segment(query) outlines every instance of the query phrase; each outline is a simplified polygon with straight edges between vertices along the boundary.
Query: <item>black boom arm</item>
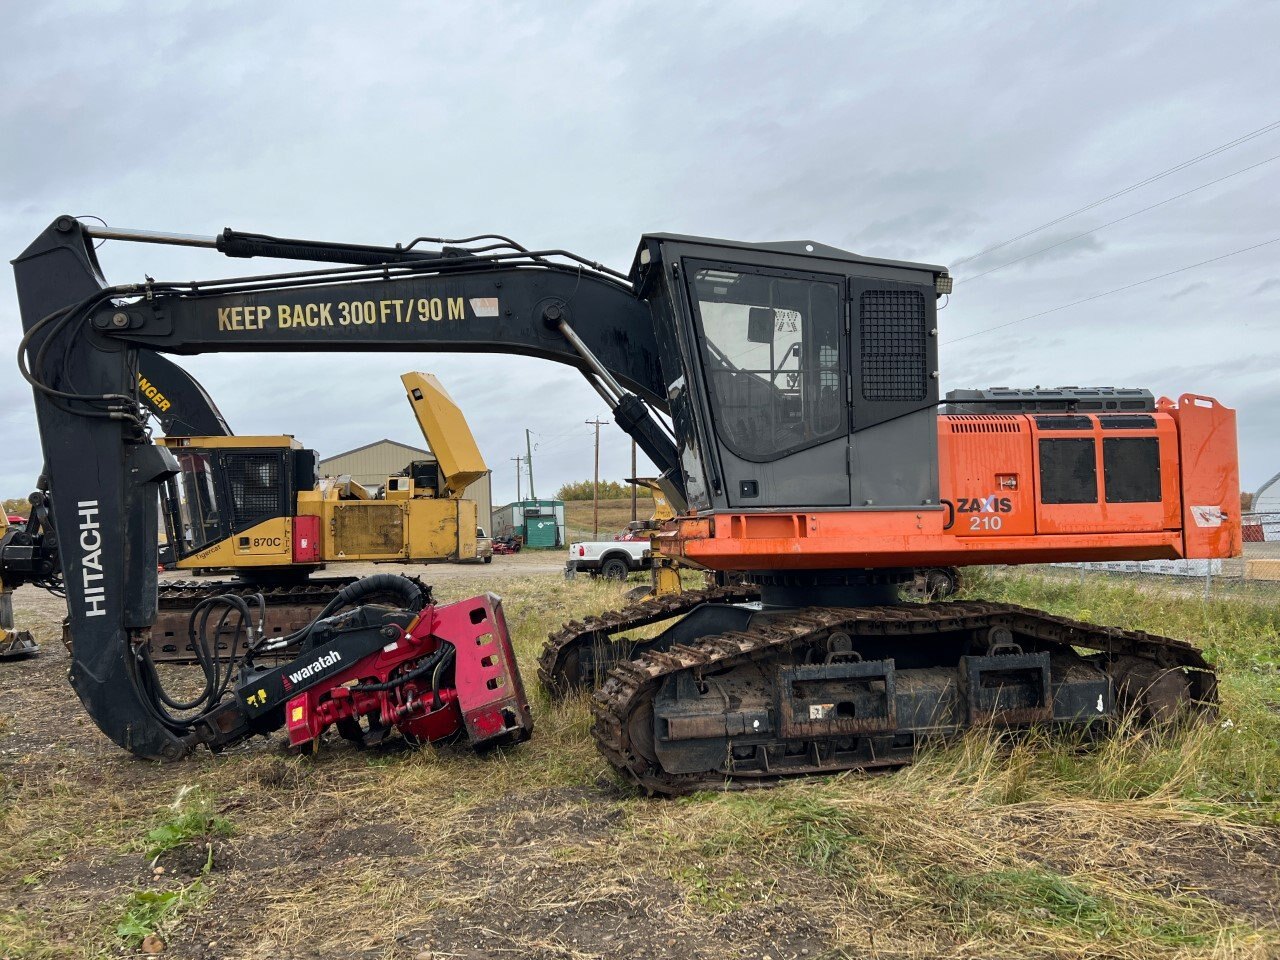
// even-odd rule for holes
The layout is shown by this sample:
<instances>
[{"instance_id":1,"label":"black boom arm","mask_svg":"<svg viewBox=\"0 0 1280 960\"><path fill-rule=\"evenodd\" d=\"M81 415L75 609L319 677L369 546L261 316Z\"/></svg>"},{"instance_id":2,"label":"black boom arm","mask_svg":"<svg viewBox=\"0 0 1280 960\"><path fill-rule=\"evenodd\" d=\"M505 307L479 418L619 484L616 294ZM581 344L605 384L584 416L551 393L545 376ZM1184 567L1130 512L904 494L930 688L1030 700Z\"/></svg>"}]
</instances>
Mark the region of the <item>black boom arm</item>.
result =
<instances>
[{"instance_id":1,"label":"black boom arm","mask_svg":"<svg viewBox=\"0 0 1280 960\"><path fill-rule=\"evenodd\" d=\"M653 411L666 412L667 402L650 308L627 284L595 264L554 251L529 252L507 241L463 250L446 247L438 252L287 241L230 232L206 241L110 230L96 236L216 247L233 256L301 257L351 266L215 281L108 286L100 274L89 231L73 218L62 216L13 262L24 334L19 361L33 387L73 638L72 684L97 724L118 744L144 757L175 759L202 741L217 742L217 714L179 721L158 706L154 671L142 650L156 611L157 503L159 485L177 471L171 453L148 442L145 409L159 410L147 387L162 394L161 375L187 393L189 407L201 406L200 433L226 432L210 400L175 365L158 363L158 352L189 354L235 351L456 351L522 354L563 362L578 368L609 403L618 421L676 485L681 477L674 443Z\"/></svg>"},{"instance_id":2,"label":"black boom arm","mask_svg":"<svg viewBox=\"0 0 1280 960\"><path fill-rule=\"evenodd\" d=\"M184 369L171 361L165 355L149 350L139 350L138 355L138 385L139 399L159 422L166 436L230 436L232 432L225 419L201 384Z\"/></svg>"}]
</instances>

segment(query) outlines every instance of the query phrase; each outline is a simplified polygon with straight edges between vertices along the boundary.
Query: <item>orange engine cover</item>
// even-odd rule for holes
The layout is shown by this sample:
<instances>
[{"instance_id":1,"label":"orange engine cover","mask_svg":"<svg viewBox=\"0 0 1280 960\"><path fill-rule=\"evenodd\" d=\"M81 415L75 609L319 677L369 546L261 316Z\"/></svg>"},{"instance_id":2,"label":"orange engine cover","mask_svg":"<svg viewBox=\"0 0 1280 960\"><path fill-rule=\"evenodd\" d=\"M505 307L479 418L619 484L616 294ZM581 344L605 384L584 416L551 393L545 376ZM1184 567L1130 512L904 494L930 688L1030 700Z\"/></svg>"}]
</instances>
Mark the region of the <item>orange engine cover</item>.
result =
<instances>
[{"instance_id":1,"label":"orange engine cover","mask_svg":"<svg viewBox=\"0 0 1280 960\"><path fill-rule=\"evenodd\" d=\"M938 416L940 504L913 510L872 511L829 508L809 511L721 512L678 518L659 540L663 552L723 570L843 569L1088 560L1210 558L1237 556L1241 549L1240 507L1234 411L1204 397L1184 395L1176 403L1162 398L1154 412L1086 414L1014 414Z\"/></svg>"}]
</instances>

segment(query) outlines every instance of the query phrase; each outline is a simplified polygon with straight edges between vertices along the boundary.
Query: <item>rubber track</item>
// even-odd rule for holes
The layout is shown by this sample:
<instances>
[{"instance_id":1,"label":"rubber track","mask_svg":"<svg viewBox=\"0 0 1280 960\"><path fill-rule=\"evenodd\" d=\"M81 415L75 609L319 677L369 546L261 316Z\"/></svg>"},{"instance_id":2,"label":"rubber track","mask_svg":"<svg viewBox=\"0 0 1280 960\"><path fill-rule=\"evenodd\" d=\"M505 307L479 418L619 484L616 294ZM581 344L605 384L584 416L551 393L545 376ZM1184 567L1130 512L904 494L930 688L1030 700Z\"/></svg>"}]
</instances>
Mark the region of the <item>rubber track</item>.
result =
<instances>
[{"instance_id":1,"label":"rubber track","mask_svg":"<svg viewBox=\"0 0 1280 960\"><path fill-rule=\"evenodd\" d=\"M651 599L578 621L570 621L548 637L539 658L538 677L543 687L553 699L562 698L580 685L576 678L567 677L564 672L566 660L571 653L585 646L603 645L613 640L613 635L685 614L705 603L733 604L758 600L760 595L757 587L746 585L733 585L685 592ZM641 646L645 641L627 641Z\"/></svg>"},{"instance_id":2,"label":"rubber track","mask_svg":"<svg viewBox=\"0 0 1280 960\"><path fill-rule=\"evenodd\" d=\"M190 613L201 601L214 596L229 594L245 598L261 593L269 610L274 611L277 622L285 610L300 625L308 621L335 597L340 590L362 578L352 576L317 578L294 584L258 585L236 580L176 580L159 582L157 618L152 626L151 655L157 663L195 663L194 656L188 652L164 652L165 634L170 633L185 644ZM421 587L429 602L431 595L430 588L417 577L406 577ZM64 643L69 643L69 636L64 622Z\"/></svg>"},{"instance_id":3,"label":"rubber track","mask_svg":"<svg viewBox=\"0 0 1280 960\"><path fill-rule=\"evenodd\" d=\"M734 779L723 773L668 775L652 767L649 761L631 749L626 731L633 712L642 708L666 678L683 670L720 671L753 661L785 659L792 650L835 628L856 636L925 635L941 632L1003 626L1049 644L1064 644L1119 656L1137 656L1167 668L1185 667L1192 675L1192 696L1201 706L1216 704L1216 677L1200 651L1187 642L1141 632L1093 625L1014 605L988 603L942 602L861 608L811 608L770 619L746 631L729 632L665 650L646 653L614 667L592 697L591 709L594 719L592 733L603 756L625 776L650 794L680 794L702 789L767 785L780 779L753 774L749 779ZM830 765L810 772L833 773L855 767Z\"/></svg>"},{"instance_id":4,"label":"rubber track","mask_svg":"<svg viewBox=\"0 0 1280 960\"><path fill-rule=\"evenodd\" d=\"M333 577L307 581L303 583L268 586L255 585L241 581L191 580L161 581L158 585L158 601L161 610L189 610L202 600L212 596L226 594L247 597L260 592L268 603L283 602L300 603L327 602L342 588L356 581L358 577Z\"/></svg>"}]
</instances>

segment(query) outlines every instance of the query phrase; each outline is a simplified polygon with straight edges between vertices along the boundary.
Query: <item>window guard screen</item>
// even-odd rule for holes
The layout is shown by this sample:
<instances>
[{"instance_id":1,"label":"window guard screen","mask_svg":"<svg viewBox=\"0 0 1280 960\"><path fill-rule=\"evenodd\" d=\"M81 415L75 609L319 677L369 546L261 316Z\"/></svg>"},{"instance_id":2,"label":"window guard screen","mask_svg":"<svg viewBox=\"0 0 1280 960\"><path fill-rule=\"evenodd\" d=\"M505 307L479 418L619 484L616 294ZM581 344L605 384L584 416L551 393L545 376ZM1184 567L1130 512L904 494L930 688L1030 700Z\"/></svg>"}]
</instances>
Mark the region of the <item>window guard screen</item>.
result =
<instances>
[{"instance_id":1,"label":"window guard screen","mask_svg":"<svg viewBox=\"0 0 1280 960\"><path fill-rule=\"evenodd\" d=\"M894 290L870 290L862 293L860 299L860 335L863 399L871 401L923 401L928 393L929 378L927 352L926 312L923 294L918 291Z\"/></svg>"},{"instance_id":2,"label":"window guard screen","mask_svg":"<svg viewBox=\"0 0 1280 960\"><path fill-rule=\"evenodd\" d=\"M279 515L281 494L280 458L275 454L227 453L224 459L228 484L232 499L232 521L236 529L242 529L247 526Z\"/></svg>"},{"instance_id":3,"label":"window guard screen","mask_svg":"<svg viewBox=\"0 0 1280 960\"><path fill-rule=\"evenodd\" d=\"M840 287L837 283L739 268L706 268L692 272L691 291L696 310L702 358L719 439L735 454L751 461L769 461L846 434L847 423L840 343L842 329Z\"/></svg>"}]
</instances>

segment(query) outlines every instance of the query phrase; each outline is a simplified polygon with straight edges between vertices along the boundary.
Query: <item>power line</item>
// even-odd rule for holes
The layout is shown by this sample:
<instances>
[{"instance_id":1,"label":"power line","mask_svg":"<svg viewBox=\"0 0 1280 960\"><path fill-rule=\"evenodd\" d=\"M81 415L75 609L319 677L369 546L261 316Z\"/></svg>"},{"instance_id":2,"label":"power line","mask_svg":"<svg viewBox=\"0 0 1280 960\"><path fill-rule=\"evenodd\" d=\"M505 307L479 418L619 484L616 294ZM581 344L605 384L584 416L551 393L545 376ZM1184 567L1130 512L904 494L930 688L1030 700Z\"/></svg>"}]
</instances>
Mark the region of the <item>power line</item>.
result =
<instances>
[{"instance_id":1,"label":"power line","mask_svg":"<svg viewBox=\"0 0 1280 960\"><path fill-rule=\"evenodd\" d=\"M956 343L991 332L1044 316L1074 306L1092 301L1181 273L1195 268L1230 258L1280 241L1280 237L1272 239L1193 264L1187 265L1165 273L1134 282L1103 292L1069 302L1031 315L979 330L950 340L944 341L944 345Z\"/></svg>"},{"instance_id":2,"label":"power line","mask_svg":"<svg viewBox=\"0 0 1280 960\"><path fill-rule=\"evenodd\" d=\"M1002 242L990 246L973 255L953 262L952 268L978 259L990 253L1033 235L1084 212L1173 174L1265 134L1280 127L1280 119L1178 164L1048 222Z\"/></svg>"},{"instance_id":3,"label":"power line","mask_svg":"<svg viewBox=\"0 0 1280 960\"><path fill-rule=\"evenodd\" d=\"M956 285L980 278L1048 251L1064 244L1069 243L1179 199L1242 174L1280 158L1280 154L1273 156L1231 173L1200 185L1184 192L1118 218L1079 234L1057 242L974 275L958 279Z\"/></svg>"},{"instance_id":4,"label":"power line","mask_svg":"<svg viewBox=\"0 0 1280 960\"><path fill-rule=\"evenodd\" d=\"M576 430L569 430L555 433L547 433L540 431L531 431L534 435L539 437L544 440L552 440L565 437L578 435Z\"/></svg>"},{"instance_id":5,"label":"power line","mask_svg":"<svg viewBox=\"0 0 1280 960\"><path fill-rule=\"evenodd\" d=\"M583 442L583 437L579 434L574 434L561 437L549 442L540 442L534 448L545 454L563 448L566 444Z\"/></svg>"}]
</instances>

